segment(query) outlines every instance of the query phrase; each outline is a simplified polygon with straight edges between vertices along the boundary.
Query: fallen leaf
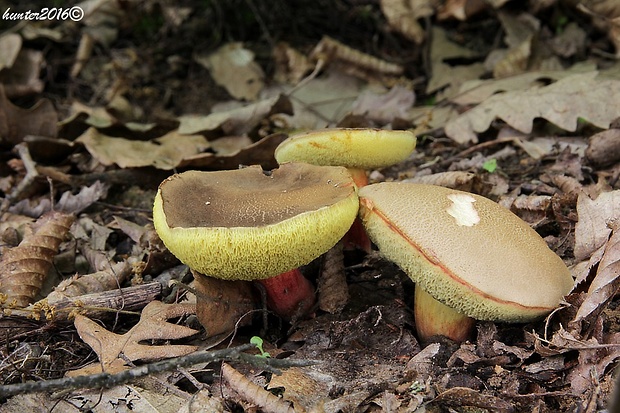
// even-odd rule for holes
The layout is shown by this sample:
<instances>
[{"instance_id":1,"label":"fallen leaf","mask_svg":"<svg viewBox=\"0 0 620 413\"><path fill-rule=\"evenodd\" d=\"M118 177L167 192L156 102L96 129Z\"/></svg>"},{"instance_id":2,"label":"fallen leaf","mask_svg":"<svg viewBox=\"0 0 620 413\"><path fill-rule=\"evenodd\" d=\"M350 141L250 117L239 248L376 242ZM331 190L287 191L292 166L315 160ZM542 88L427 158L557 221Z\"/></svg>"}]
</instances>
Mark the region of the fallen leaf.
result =
<instances>
[{"instance_id":1,"label":"fallen leaf","mask_svg":"<svg viewBox=\"0 0 620 413\"><path fill-rule=\"evenodd\" d=\"M586 259L595 251L605 244L612 230L607 226L610 221L614 219L620 219L620 190L616 190L609 192L602 192L594 201L586 193L580 193L577 200L577 208L578 220L575 226L575 246L574 250L575 258L580 261Z\"/></svg>"},{"instance_id":2,"label":"fallen leaf","mask_svg":"<svg viewBox=\"0 0 620 413\"><path fill-rule=\"evenodd\" d=\"M195 306L186 304L167 304L157 301L153 301L142 310L140 321L126 333L121 335L113 333L86 317L77 314L74 324L82 340L92 348L99 357L99 361L77 370L69 371L66 375L72 377L87 374L106 372L112 374L129 368L126 360L133 361L141 360L148 361L176 357L188 354L196 350L197 346L185 345L155 345L139 344L145 340L173 340L191 336L199 332L188 327L167 322L166 320L195 312Z\"/></svg>"},{"instance_id":3,"label":"fallen leaf","mask_svg":"<svg viewBox=\"0 0 620 413\"><path fill-rule=\"evenodd\" d=\"M292 108L291 103L288 98L282 95L278 95L255 103L225 111L215 112L205 116L199 115L186 115L179 118L180 123L178 132L183 135L197 134L204 132L210 132L221 129L225 135L242 135L248 133L253 129L266 117L272 114L281 113L292 114Z\"/></svg>"},{"instance_id":4,"label":"fallen leaf","mask_svg":"<svg viewBox=\"0 0 620 413\"><path fill-rule=\"evenodd\" d=\"M208 56L204 57L197 56L194 59L209 70L210 74L218 85L223 86L235 99L255 100L264 86L264 74L261 68L254 60L254 53L248 49L244 48L242 43L237 42L224 45Z\"/></svg>"},{"instance_id":5,"label":"fallen leaf","mask_svg":"<svg viewBox=\"0 0 620 413\"><path fill-rule=\"evenodd\" d=\"M577 119L583 118L595 126L606 129L617 116L619 109L618 104L620 93L620 81L596 79L598 71L570 76L546 87L500 93L492 96L479 105L471 109L445 125L445 133L457 143L478 142L476 134L486 131L494 119L499 118L515 129L525 133L531 133L534 118L543 118L567 131L575 131L577 127Z\"/></svg>"},{"instance_id":6,"label":"fallen leaf","mask_svg":"<svg viewBox=\"0 0 620 413\"><path fill-rule=\"evenodd\" d=\"M176 168L180 163L184 159L201 152L209 146L208 141L201 135L184 135L174 131L156 139L152 142L132 140L104 135L94 128L90 128L75 141L84 144L93 157L97 159L102 165L109 165L116 164L122 168L152 166L159 169L170 170Z\"/></svg>"},{"instance_id":7,"label":"fallen leaf","mask_svg":"<svg viewBox=\"0 0 620 413\"><path fill-rule=\"evenodd\" d=\"M22 46L22 39L20 35L13 33L9 33L0 37L0 70L12 67Z\"/></svg>"},{"instance_id":8,"label":"fallen leaf","mask_svg":"<svg viewBox=\"0 0 620 413\"><path fill-rule=\"evenodd\" d=\"M23 109L12 104L8 99L3 88L0 84L0 143L5 143L13 145L20 143L26 135L40 135L50 137L56 137L57 133L57 123L58 119L56 111L51 101L44 99L39 100L34 106L29 109Z\"/></svg>"},{"instance_id":9,"label":"fallen leaf","mask_svg":"<svg viewBox=\"0 0 620 413\"><path fill-rule=\"evenodd\" d=\"M402 34L402 35L418 44L422 43L425 37L424 28L418 23L418 19L432 16L434 12L431 0L380 0L381 9L389 24L394 30Z\"/></svg>"},{"instance_id":10,"label":"fallen leaf","mask_svg":"<svg viewBox=\"0 0 620 413\"><path fill-rule=\"evenodd\" d=\"M17 97L26 96L42 92L44 88L44 83L40 78L40 72L45 63L43 52L36 50L23 48L19 53L11 68L7 69L0 73L0 82L4 84L5 92L8 97Z\"/></svg>"},{"instance_id":11,"label":"fallen leaf","mask_svg":"<svg viewBox=\"0 0 620 413\"><path fill-rule=\"evenodd\" d=\"M598 265L597 272L588 289L586 298L579 308L576 315L569 326L582 330L582 327L575 327L584 325L588 326L592 325L603 309L605 309L610 300L617 294L620 288L620 217L611 223L611 227L613 232L605 247L604 253Z\"/></svg>"},{"instance_id":12,"label":"fallen leaf","mask_svg":"<svg viewBox=\"0 0 620 413\"><path fill-rule=\"evenodd\" d=\"M409 111L415 102L415 93L411 90L402 86L395 86L386 93L376 93L369 90L363 91L353 104L351 110L352 114L357 115L362 115L369 119L382 125L388 124L396 118L407 119Z\"/></svg>"}]
</instances>

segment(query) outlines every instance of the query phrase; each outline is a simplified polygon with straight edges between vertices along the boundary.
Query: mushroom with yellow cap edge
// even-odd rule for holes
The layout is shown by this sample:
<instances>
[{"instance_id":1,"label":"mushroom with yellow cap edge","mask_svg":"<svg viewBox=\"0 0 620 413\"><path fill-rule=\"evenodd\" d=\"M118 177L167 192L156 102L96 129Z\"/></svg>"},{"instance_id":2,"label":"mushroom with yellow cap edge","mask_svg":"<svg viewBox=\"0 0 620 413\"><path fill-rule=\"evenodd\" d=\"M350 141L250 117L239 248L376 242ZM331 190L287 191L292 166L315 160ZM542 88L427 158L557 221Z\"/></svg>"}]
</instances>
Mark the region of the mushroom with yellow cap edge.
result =
<instances>
[{"instance_id":1,"label":"mushroom with yellow cap edge","mask_svg":"<svg viewBox=\"0 0 620 413\"><path fill-rule=\"evenodd\" d=\"M287 162L304 162L316 165L345 166L349 171L359 189L368 183L367 171L373 169L384 168L401 162L407 159L416 147L416 137L412 132L404 130L389 130L362 128L330 128L292 135L279 144L275 151L274 156L279 164ZM370 251L370 242L356 220L352 228L350 236L363 250Z\"/></svg>"},{"instance_id":2,"label":"mushroom with yellow cap edge","mask_svg":"<svg viewBox=\"0 0 620 413\"><path fill-rule=\"evenodd\" d=\"M153 218L155 229L166 246L173 254L192 269L207 276L231 280L266 280L272 278L266 285L268 299L285 318L304 305L306 309L314 303L300 301L308 298L307 290L313 288L299 272L289 274L295 287L301 287L302 298L292 296L299 292L290 286L291 280L278 282L274 277L309 263L337 243L350 227L357 214L358 206L357 190L347 170L341 167L323 167L299 163L285 164L270 173L265 173L259 165L236 170L207 172L189 171L171 176L160 184L154 203Z\"/></svg>"},{"instance_id":3,"label":"mushroom with yellow cap edge","mask_svg":"<svg viewBox=\"0 0 620 413\"><path fill-rule=\"evenodd\" d=\"M537 232L510 211L482 196L438 186L395 182L384 182L359 189L360 205L359 215L368 234L384 256L398 265L415 283L414 312L416 328L421 341L426 342L432 335L442 335L457 341L465 341L469 336L475 319L508 322L527 322L539 319L558 307L563 296L569 293L573 285L573 279L564 263L547 245Z\"/></svg>"}]
</instances>

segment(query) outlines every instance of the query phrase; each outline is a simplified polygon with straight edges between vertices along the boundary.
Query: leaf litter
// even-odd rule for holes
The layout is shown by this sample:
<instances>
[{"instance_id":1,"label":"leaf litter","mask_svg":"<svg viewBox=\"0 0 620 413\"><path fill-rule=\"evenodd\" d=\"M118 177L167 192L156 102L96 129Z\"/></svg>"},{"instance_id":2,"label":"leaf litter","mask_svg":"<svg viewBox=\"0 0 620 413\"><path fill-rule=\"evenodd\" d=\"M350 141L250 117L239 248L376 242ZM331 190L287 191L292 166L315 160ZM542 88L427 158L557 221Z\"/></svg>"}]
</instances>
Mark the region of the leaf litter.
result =
<instances>
[{"instance_id":1,"label":"leaf litter","mask_svg":"<svg viewBox=\"0 0 620 413\"><path fill-rule=\"evenodd\" d=\"M618 9L611 0L573 6L566 2L549 1L509 7L502 2L451 1L438 5L428 0L318 3L282 20L287 8L259 1L221 3L221 7L164 5L154 1L132 4L106 0L80 3L88 16L78 25L67 22L23 23L0 36L0 122L2 233L0 285L4 294L0 374L5 384L62 377L67 372L119 371L202 349L248 344L252 336L261 335L273 359L313 361L311 366L285 368L279 373L248 363L204 364L153 378L149 383L131 383L100 391L75 391L62 401L62 407L121 405L130 397L144 411L190 411L197 399L207 411L463 411L474 408L484 411L519 412L604 411L612 395L620 351L618 190L620 183L618 140ZM167 251L151 227L151 205L158 183L175 171L190 169L219 170L260 163L266 170L277 166L272 152L291 132L335 126L411 129L418 133L418 148L408 161L370 174L371 181L400 180L431 183L479 193L505 205L536 229L571 268L576 285L561 307L544 320L522 326L478 322L475 339L461 344L440 339L422 348L413 333L410 279L375 253L344 250L344 260L326 264L338 271L338 289L326 289L321 273L325 257L302 269L326 299L310 318L286 323L262 311L259 288L210 282L206 291L191 282L194 276ZM29 410L27 406L54 406L48 393L31 393L10 398L0 411ZM40 223L52 216L63 223L42 238ZM214 14L221 16L205 27L203 19ZM302 38L294 25L306 19ZM167 391L169 404L156 397ZM32 243L36 248L17 254Z\"/></svg>"}]
</instances>

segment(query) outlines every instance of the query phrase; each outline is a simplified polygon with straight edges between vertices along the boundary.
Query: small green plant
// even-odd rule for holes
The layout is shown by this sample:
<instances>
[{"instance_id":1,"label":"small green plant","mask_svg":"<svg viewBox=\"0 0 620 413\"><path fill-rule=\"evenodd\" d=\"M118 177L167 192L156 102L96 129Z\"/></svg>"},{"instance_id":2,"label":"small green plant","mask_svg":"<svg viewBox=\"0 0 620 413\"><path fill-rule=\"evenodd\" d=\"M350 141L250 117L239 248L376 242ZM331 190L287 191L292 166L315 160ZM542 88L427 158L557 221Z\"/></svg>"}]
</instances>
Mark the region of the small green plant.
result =
<instances>
[{"instance_id":1,"label":"small green plant","mask_svg":"<svg viewBox=\"0 0 620 413\"><path fill-rule=\"evenodd\" d=\"M263 339L257 336L254 336L250 338L250 343L256 346L260 353L259 357L267 358L271 357L269 353L264 351L263 348Z\"/></svg>"},{"instance_id":2,"label":"small green plant","mask_svg":"<svg viewBox=\"0 0 620 413\"><path fill-rule=\"evenodd\" d=\"M490 173L494 173L497 168L497 160L494 158L492 158L487 160L483 163L482 168L486 171Z\"/></svg>"}]
</instances>

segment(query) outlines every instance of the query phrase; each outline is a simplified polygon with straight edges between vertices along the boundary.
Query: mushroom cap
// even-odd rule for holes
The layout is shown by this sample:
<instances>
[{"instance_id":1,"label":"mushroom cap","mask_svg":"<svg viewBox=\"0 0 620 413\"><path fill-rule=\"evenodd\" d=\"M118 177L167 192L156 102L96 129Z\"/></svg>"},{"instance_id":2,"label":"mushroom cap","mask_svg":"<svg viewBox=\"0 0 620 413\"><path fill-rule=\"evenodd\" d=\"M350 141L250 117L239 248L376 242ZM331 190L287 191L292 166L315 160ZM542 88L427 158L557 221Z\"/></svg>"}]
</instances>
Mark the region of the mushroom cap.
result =
<instances>
[{"instance_id":1,"label":"mushroom cap","mask_svg":"<svg viewBox=\"0 0 620 413\"><path fill-rule=\"evenodd\" d=\"M384 255L398 265L420 286L436 299L459 312L480 320L523 322L534 320L547 314L559 305L560 301L572 288L573 280L567 268L536 231L507 209L484 197L438 186L407 183L385 182L360 188L360 217L370 237Z\"/></svg>"},{"instance_id":2,"label":"mushroom cap","mask_svg":"<svg viewBox=\"0 0 620 413\"><path fill-rule=\"evenodd\" d=\"M196 271L217 278L250 280L268 278L308 263L334 246L350 227L357 214L358 206L357 190L347 170L342 167L323 167L299 163L283 165L269 174L265 174L259 165L237 170L208 172L190 171L171 176L161 183L154 202L153 218L156 231L168 249L184 263Z\"/></svg>"},{"instance_id":3,"label":"mushroom cap","mask_svg":"<svg viewBox=\"0 0 620 413\"><path fill-rule=\"evenodd\" d=\"M290 137L281 143L275 150L275 157L279 164L287 162L304 162L319 165L336 165L350 168L369 169L383 168L404 161L412 153L416 145L416 136L409 131L405 131L370 129L348 129L327 129L298 134Z\"/></svg>"}]
</instances>

